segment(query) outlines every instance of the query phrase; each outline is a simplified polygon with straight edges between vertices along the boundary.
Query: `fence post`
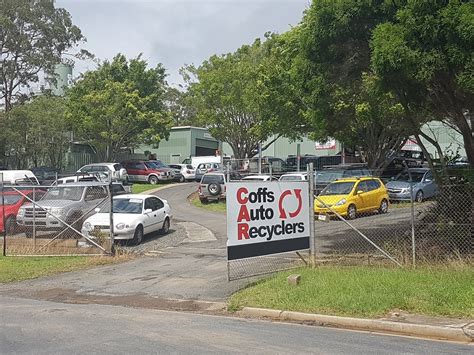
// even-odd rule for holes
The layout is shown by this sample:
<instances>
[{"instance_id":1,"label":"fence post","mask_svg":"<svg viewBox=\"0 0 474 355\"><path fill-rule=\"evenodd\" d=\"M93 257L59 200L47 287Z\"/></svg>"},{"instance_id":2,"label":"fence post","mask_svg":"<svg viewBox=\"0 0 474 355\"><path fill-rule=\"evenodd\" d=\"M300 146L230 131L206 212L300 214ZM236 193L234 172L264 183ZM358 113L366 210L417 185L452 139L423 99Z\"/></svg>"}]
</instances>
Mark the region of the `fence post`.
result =
<instances>
[{"instance_id":1,"label":"fence post","mask_svg":"<svg viewBox=\"0 0 474 355\"><path fill-rule=\"evenodd\" d=\"M7 236L6 225L5 215L4 200L4 186L3 173L0 173L1 190L2 198L1 196L2 204L2 217L4 229L3 234L3 256L6 256L6 240Z\"/></svg>"},{"instance_id":2,"label":"fence post","mask_svg":"<svg viewBox=\"0 0 474 355\"><path fill-rule=\"evenodd\" d=\"M412 176L409 169L407 169L409 177L410 186L411 206L411 232L412 252L412 265L414 269L416 266L416 249L415 236L415 221L414 204L413 187L413 183Z\"/></svg>"},{"instance_id":3,"label":"fence post","mask_svg":"<svg viewBox=\"0 0 474 355\"><path fill-rule=\"evenodd\" d=\"M231 166L230 162L227 162L226 177L226 182L228 183L230 180L230 172Z\"/></svg>"},{"instance_id":4,"label":"fence post","mask_svg":"<svg viewBox=\"0 0 474 355\"><path fill-rule=\"evenodd\" d=\"M258 174L261 175L262 173L262 148L260 141L258 144Z\"/></svg>"},{"instance_id":5,"label":"fence post","mask_svg":"<svg viewBox=\"0 0 474 355\"><path fill-rule=\"evenodd\" d=\"M297 167L297 172L300 172L300 167L301 169L300 164L301 157L300 150L300 143L297 143L296 161Z\"/></svg>"},{"instance_id":6,"label":"fence post","mask_svg":"<svg viewBox=\"0 0 474 355\"><path fill-rule=\"evenodd\" d=\"M34 230L33 235L33 253L36 254L36 234L35 217L35 213L36 205L33 204L33 226ZM36 201L36 190L34 186L33 189L33 195L32 197L33 201Z\"/></svg>"},{"instance_id":7,"label":"fence post","mask_svg":"<svg viewBox=\"0 0 474 355\"><path fill-rule=\"evenodd\" d=\"M313 164L314 163L310 162L307 167L308 178L309 188L309 206L310 228L310 263L313 268L316 264L316 246L315 235L314 212L314 175Z\"/></svg>"},{"instance_id":8,"label":"fence post","mask_svg":"<svg viewBox=\"0 0 474 355\"><path fill-rule=\"evenodd\" d=\"M110 252L112 256L115 256L115 252L114 233L114 228L113 207L113 195L112 178L113 177L109 176L109 187L110 207L109 212L110 232L110 241L111 243Z\"/></svg>"}]
</instances>

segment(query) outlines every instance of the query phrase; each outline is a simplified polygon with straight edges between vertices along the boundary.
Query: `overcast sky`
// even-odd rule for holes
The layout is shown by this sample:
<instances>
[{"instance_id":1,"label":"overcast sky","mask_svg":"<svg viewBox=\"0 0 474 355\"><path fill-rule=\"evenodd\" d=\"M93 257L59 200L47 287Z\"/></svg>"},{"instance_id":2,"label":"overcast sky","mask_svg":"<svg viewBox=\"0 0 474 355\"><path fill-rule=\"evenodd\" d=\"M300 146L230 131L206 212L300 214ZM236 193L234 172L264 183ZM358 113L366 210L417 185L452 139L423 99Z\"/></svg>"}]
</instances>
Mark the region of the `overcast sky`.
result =
<instances>
[{"instance_id":1,"label":"overcast sky","mask_svg":"<svg viewBox=\"0 0 474 355\"><path fill-rule=\"evenodd\" d=\"M119 52L123 53L128 57L136 57L140 52L152 67L161 62L167 70L169 83L174 84L181 82L178 70L185 64L199 64L213 54L221 54L233 51L243 44L248 44L268 31L281 33L300 22L304 9L309 6L310 0L79 0L56 0L56 6L66 8L71 15L74 23L80 28L87 41L82 47L87 49L101 59L109 59ZM95 67L92 62L76 63L74 75Z\"/></svg>"}]
</instances>

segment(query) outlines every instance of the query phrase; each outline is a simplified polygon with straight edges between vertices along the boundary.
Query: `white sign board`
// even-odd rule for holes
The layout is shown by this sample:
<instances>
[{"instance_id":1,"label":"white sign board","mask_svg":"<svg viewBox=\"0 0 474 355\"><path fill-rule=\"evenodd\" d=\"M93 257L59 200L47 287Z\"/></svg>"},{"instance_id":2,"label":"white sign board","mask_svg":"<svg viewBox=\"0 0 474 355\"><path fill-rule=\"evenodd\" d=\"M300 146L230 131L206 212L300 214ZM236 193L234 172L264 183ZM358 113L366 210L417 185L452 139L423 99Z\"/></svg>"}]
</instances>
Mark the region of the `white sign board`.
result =
<instances>
[{"instance_id":1,"label":"white sign board","mask_svg":"<svg viewBox=\"0 0 474 355\"><path fill-rule=\"evenodd\" d=\"M329 150L336 149L336 140L334 139L329 139L328 141L324 142L320 142L316 141L315 144L315 149L318 150Z\"/></svg>"},{"instance_id":2,"label":"white sign board","mask_svg":"<svg viewBox=\"0 0 474 355\"><path fill-rule=\"evenodd\" d=\"M227 184L226 189L227 211L227 240L228 260L233 260L257 256L307 249L309 248L310 225L308 182L248 182L240 181Z\"/></svg>"}]
</instances>

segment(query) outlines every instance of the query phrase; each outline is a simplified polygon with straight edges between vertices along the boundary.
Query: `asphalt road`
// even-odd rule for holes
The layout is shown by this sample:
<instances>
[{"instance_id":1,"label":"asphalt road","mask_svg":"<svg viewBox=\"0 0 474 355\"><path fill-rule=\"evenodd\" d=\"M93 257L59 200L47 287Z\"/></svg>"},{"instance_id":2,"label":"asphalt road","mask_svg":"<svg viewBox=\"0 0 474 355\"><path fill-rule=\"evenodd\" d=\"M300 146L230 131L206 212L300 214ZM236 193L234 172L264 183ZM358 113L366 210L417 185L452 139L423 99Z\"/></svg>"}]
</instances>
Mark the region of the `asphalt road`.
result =
<instances>
[{"instance_id":1,"label":"asphalt road","mask_svg":"<svg viewBox=\"0 0 474 355\"><path fill-rule=\"evenodd\" d=\"M121 307L90 305L75 305L0 297L0 354L68 354L85 353L118 354L175 353L183 354L210 353L214 354L247 353L278 354L444 354L471 354L474 349L471 345L432 341L310 326L175 312L137 309Z\"/></svg>"}]
</instances>

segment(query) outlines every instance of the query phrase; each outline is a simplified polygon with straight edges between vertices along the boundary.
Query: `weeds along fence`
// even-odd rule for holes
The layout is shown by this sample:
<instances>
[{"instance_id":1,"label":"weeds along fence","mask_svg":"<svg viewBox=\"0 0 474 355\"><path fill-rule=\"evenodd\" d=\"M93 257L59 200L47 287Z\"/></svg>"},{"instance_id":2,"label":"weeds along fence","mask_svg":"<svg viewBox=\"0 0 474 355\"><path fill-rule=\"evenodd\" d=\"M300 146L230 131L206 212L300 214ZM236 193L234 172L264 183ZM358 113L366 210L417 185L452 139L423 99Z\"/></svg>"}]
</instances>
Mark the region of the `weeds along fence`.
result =
<instances>
[{"instance_id":1,"label":"weeds along fence","mask_svg":"<svg viewBox=\"0 0 474 355\"><path fill-rule=\"evenodd\" d=\"M9 185L1 184L1 198L2 210L0 218L1 240L3 255L11 256L46 255L104 255L113 254L113 227L113 215L110 211L110 203L113 192L112 183L92 181L62 184L56 186L20 185ZM94 231L87 228L84 224L85 220L100 210L103 222L95 225Z\"/></svg>"}]
</instances>

